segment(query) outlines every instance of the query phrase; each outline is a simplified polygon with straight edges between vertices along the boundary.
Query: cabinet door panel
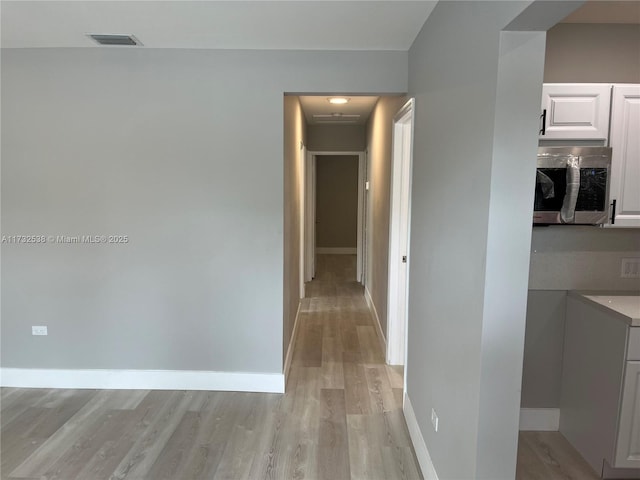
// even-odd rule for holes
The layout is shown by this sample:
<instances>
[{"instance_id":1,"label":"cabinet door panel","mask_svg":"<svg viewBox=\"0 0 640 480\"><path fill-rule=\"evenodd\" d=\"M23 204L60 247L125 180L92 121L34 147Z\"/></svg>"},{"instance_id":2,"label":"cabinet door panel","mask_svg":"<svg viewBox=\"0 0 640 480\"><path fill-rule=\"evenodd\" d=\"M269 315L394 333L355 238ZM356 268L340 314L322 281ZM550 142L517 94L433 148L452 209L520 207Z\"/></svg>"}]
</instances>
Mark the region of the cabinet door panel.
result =
<instances>
[{"instance_id":1,"label":"cabinet door panel","mask_svg":"<svg viewBox=\"0 0 640 480\"><path fill-rule=\"evenodd\" d=\"M640 85L615 85L613 89L613 96L611 134L612 160L610 196L611 201L616 200L616 210L614 226L619 227L640 227Z\"/></svg>"},{"instance_id":2,"label":"cabinet door panel","mask_svg":"<svg viewBox=\"0 0 640 480\"><path fill-rule=\"evenodd\" d=\"M607 84L544 84L543 89L542 109L546 111L544 135L540 135L539 139L564 140L583 140L588 139L604 141L608 140L611 86Z\"/></svg>"},{"instance_id":3,"label":"cabinet door panel","mask_svg":"<svg viewBox=\"0 0 640 480\"><path fill-rule=\"evenodd\" d=\"M619 468L636 468L640 467L640 361L634 361L632 362L627 362L624 380L617 441L614 467Z\"/></svg>"}]
</instances>

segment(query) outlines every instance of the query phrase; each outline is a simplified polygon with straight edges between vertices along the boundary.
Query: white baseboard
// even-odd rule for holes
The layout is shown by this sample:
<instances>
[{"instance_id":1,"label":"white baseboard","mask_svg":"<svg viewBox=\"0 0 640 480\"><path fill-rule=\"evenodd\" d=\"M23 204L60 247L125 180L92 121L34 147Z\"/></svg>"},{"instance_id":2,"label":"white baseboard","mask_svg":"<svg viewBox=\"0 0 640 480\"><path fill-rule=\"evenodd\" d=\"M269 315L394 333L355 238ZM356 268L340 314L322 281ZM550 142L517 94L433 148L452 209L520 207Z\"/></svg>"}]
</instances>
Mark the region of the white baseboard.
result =
<instances>
[{"instance_id":1,"label":"white baseboard","mask_svg":"<svg viewBox=\"0 0 640 480\"><path fill-rule=\"evenodd\" d=\"M379 340L385 359L387 356L387 345L386 338L382 330L380 321L375 305L373 301L370 293L367 287L365 285L364 290L364 294L366 302L369 308L373 315L376 328L378 335Z\"/></svg>"},{"instance_id":2,"label":"white baseboard","mask_svg":"<svg viewBox=\"0 0 640 480\"><path fill-rule=\"evenodd\" d=\"M297 334L302 301L299 301L298 307L290 340L288 347L283 370L286 383L286 378L288 377L292 359L295 340Z\"/></svg>"},{"instance_id":3,"label":"white baseboard","mask_svg":"<svg viewBox=\"0 0 640 480\"><path fill-rule=\"evenodd\" d=\"M284 393L284 374L168 370L122 370L88 369L77 370L1 368L0 373L0 386L5 387L36 388L104 389L197 390Z\"/></svg>"},{"instance_id":4,"label":"white baseboard","mask_svg":"<svg viewBox=\"0 0 640 480\"><path fill-rule=\"evenodd\" d=\"M403 407L404 414L410 436L418 462L425 480L439 480L433 463L427 448L419 426L412 406L408 395L405 392Z\"/></svg>"},{"instance_id":5,"label":"white baseboard","mask_svg":"<svg viewBox=\"0 0 640 480\"><path fill-rule=\"evenodd\" d=\"M353 254L353 255L357 254L357 247L350 248L352 247L316 247L315 254Z\"/></svg>"},{"instance_id":6,"label":"white baseboard","mask_svg":"<svg viewBox=\"0 0 640 480\"><path fill-rule=\"evenodd\" d=\"M520 408L520 422L519 431L559 431L560 409L558 408Z\"/></svg>"}]
</instances>

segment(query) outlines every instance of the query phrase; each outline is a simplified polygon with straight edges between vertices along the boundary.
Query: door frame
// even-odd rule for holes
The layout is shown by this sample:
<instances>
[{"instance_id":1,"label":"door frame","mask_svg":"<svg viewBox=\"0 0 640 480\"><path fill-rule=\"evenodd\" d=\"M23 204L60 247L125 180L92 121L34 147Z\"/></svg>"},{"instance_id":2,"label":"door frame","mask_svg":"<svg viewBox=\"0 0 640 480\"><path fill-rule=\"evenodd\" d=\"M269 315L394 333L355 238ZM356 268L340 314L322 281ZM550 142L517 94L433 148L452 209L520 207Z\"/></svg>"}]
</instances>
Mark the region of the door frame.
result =
<instances>
[{"instance_id":1,"label":"door frame","mask_svg":"<svg viewBox=\"0 0 640 480\"><path fill-rule=\"evenodd\" d=\"M356 278L357 282L362 283L364 277L363 272L363 260L365 236L364 231L364 209L365 151L313 151L307 150L304 173L304 190L303 194L304 204L304 242L303 246L304 270L304 282L311 281L315 276L315 254L316 246L315 242L316 202L316 156L358 156L358 196L357 215Z\"/></svg>"},{"instance_id":2,"label":"door frame","mask_svg":"<svg viewBox=\"0 0 640 480\"><path fill-rule=\"evenodd\" d=\"M393 117L392 140L392 160L390 206L389 245L387 323L387 345L386 360L389 365L406 365L407 353L407 326L408 312L410 228L411 208L411 188L413 153L415 99L411 98ZM404 255L408 258L406 263L401 260Z\"/></svg>"}]
</instances>

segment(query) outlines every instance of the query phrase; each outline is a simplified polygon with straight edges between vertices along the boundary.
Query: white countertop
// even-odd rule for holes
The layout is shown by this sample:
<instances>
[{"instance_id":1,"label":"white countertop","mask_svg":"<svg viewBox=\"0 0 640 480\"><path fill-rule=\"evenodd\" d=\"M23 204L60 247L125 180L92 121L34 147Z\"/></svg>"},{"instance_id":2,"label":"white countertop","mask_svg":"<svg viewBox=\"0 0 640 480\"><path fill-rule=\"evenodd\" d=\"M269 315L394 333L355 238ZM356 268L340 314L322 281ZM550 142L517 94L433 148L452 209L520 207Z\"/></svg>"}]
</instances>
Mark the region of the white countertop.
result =
<instances>
[{"instance_id":1,"label":"white countertop","mask_svg":"<svg viewBox=\"0 0 640 480\"><path fill-rule=\"evenodd\" d=\"M585 292L574 292L579 296L587 300L614 312L620 315L632 327L640 326L640 295L633 295L625 294L619 295Z\"/></svg>"}]
</instances>

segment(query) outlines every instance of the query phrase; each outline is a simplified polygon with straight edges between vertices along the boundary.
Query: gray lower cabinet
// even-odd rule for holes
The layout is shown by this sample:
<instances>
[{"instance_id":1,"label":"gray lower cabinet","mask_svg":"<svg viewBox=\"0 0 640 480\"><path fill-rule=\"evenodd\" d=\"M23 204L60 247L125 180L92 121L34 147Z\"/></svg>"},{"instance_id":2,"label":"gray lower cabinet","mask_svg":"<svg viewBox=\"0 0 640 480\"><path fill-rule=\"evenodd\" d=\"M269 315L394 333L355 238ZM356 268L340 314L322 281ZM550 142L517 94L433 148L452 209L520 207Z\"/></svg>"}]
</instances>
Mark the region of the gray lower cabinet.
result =
<instances>
[{"instance_id":1,"label":"gray lower cabinet","mask_svg":"<svg viewBox=\"0 0 640 480\"><path fill-rule=\"evenodd\" d=\"M640 356L636 358L635 345L640 331L640 327L632 327L617 314L599 306L595 306L586 299L570 294L567 299L567 308L561 389L560 431L600 475L614 475L614 478L640 478Z\"/></svg>"},{"instance_id":2,"label":"gray lower cabinet","mask_svg":"<svg viewBox=\"0 0 640 480\"><path fill-rule=\"evenodd\" d=\"M626 364L621 402L619 426L616 448L616 454L614 467L627 468L640 467L640 361L628 361Z\"/></svg>"}]
</instances>

